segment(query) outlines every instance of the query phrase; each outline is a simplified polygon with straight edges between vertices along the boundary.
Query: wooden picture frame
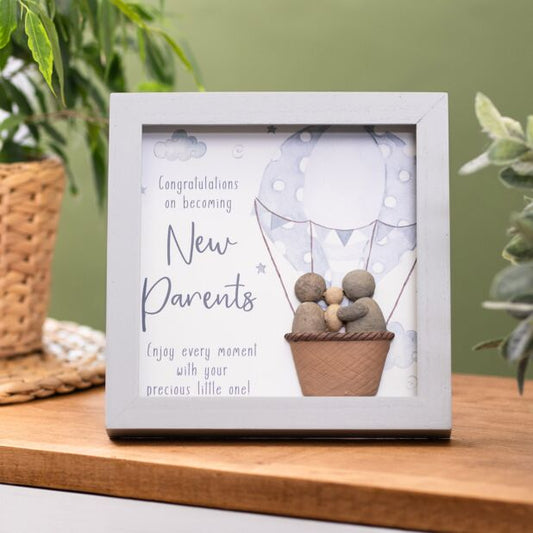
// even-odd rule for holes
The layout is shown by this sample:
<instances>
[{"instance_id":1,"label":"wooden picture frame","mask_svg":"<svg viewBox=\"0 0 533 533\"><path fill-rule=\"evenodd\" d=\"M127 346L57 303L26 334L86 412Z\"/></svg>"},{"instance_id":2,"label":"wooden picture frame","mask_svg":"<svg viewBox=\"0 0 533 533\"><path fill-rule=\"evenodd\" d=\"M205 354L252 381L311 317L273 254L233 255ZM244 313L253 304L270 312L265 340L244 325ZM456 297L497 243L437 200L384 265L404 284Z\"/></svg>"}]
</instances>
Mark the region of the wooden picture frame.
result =
<instances>
[{"instance_id":1,"label":"wooden picture frame","mask_svg":"<svg viewBox=\"0 0 533 533\"><path fill-rule=\"evenodd\" d=\"M449 437L451 429L450 306L447 94L441 93L163 93L115 94L111 95L108 230L106 425L110 437L175 435L296 436L392 436ZM354 253L354 268L372 270L378 279L375 300L382 299L388 326L404 288L413 302L403 306L416 324L413 329L394 322L398 350L386 363L389 380L375 396L358 396L354 392L300 393L296 373L281 374L281 367L294 365L280 323L291 326L284 298L294 311L292 287L282 279L287 272L291 282L302 272L302 260L316 267L321 256L342 271L349 248L364 250L366 262ZM207 277L218 287L245 287L256 308L241 320L243 305L213 296ZM369 224L335 223L335 216L362 217L374 201L380 214ZM307 176L305 206L321 220L297 213L303 193L289 188ZM299 235L308 235L310 251L301 248L301 258L292 262L289 251ZM395 258L393 267L374 259L380 247L392 239L397 247L385 256ZM199 346L205 344L226 359L223 367L203 358ZM258 361L234 362L252 346L257 334ZM359 207L352 211L339 206L347 196L359 199ZM268 201L284 190L286 195L277 212ZM243 349L231 360L220 346L229 344L237 352L242 339ZM353 164L362 171L356 183L350 178ZM344 253L333 261L328 255L330 246ZM192 255L206 250L211 259L193 260ZM328 284L339 275L330 268L325 275ZM188 358L186 344L197 350L196 359ZM240 270L234 281L225 284L228 273ZM281 169L298 177L276 177ZM174 272L179 279L181 293L175 292ZM402 209L413 217L413 222L399 216ZM225 302L224 313L211 309ZM410 367L417 370L406 380Z\"/></svg>"}]
</instances>

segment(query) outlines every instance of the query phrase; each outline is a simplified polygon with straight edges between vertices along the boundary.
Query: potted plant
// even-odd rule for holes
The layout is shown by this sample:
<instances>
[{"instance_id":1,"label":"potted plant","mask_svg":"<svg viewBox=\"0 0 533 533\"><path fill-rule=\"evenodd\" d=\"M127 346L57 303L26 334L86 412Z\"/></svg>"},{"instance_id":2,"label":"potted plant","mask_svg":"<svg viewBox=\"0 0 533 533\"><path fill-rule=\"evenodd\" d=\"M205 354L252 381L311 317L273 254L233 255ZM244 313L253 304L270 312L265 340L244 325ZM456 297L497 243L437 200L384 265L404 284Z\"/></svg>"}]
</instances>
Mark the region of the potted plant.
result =
<instances>
[{"instance_id":1,"label":"potted plant","mask_svg":"<svg viewBox=\"0 0 533 533\"><path fill-rule=\"evenodd\" d=\"M73 193L77 190L75 179L69 171L66 145L70 131L82 132L91 160L93 177L99 203L103 205L106 193L108 91L121 92L129 89L124 59L129 53L139 59L144 68L147 80L136 89L156 91L171 90L174 86L176 61L192 75L198 88L202 89L197 73L184 51L161 26L164 9L121 0L0 0L0 206L0 357L33 351L41 346L41 333L48 306L51 261L59 210L66 173Z\"/></svg>"},{"instance_id":2,"label":"potted plant","mask_svg":"<svg viewBox=\"0 0 533 533\"><path fill-rule=\"evenodd\" d=\"M490 138L491 144L485 152L461 168L460 173L469 174L490 165L500 166L499 179L507 187L526 190L524 198L525 206L521 211L512 214L509 230L510 240L503 250L503 257L512 264L495 275L490 291L491 300L483 304L487 309L504 310L520 322L507 337L481 342L474 349L498 348L501 354L507 361L517 364L517 380L520 394L523 390L526 369L533 355L533 198L527 195L533 192L533 115L528 117L525 130L519 122L511 118L502 116L492 102L483 93L477 93L475 101L475 109L478 120L483 130Z\"/></svg>"}]
</instances>

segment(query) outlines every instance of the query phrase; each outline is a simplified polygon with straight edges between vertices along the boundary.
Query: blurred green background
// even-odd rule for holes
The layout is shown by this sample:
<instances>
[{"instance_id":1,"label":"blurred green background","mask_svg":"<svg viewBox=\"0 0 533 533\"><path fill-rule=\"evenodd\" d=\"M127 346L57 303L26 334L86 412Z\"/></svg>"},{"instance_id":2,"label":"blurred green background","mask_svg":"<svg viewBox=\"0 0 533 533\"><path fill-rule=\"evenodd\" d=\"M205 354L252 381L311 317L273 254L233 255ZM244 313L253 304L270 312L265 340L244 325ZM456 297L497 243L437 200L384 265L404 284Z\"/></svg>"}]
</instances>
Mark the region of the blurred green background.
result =
<instances>
[{"instance_id":1,"label":"blurred green background","mask_svg":"<svg viewBox=\"0 0 533 533\"><path fill-rule=\"evenodd\" d=\"M489 169L473 176L461 177L456 173L461 164L479 154L486 144L473 113L474 95L479 89L489 95L504 114L523 121L528 114L533 114L532 68L533 34L533 2L529 0L432 0L328 0L182 0L165 4L171 14L172 35L185 37L200 67L208 91L444 91L449 93L450 118L450 153L453 371L508 375L515 373L495 351L471 352L474 343L506 333L515 322L500 312L483 310L479 303L486 299L493 274L507 264L499 254L505 242L510 212L522 208L521 194L505 189L498 180L496 169ZM75 158L73 166L82 193L76 198L66 193L55 259L51 316L76 321L103 329L105 324L105 214L98 211L88 173L89 163L80 141L73 137L70 149ZM178 90L195 90L190 80L183 72ZM132 83L140 80L141 72L132 65Z\"/></svg>"}]
</instances>

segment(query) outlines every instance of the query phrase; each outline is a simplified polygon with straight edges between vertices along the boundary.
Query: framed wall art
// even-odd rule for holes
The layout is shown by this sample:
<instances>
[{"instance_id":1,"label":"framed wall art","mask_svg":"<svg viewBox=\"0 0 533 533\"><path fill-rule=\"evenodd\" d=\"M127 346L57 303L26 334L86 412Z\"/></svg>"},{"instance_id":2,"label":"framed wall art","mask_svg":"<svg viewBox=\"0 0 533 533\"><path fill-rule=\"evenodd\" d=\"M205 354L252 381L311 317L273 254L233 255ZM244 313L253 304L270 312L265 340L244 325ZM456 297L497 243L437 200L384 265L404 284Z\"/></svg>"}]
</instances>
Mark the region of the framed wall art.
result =
<instances>
[{"instance_id":1,"label":"framed wall art","mask_svg":"<svg viewBox=\"0 0 533 533\"><path fill-rule=\"evenodd\" d=\"M152 435L405 436L448 437L451 429L447 95L440 93L147 93L111 95L108 239L107 346L107 430L111 437Z\"/></svg>"}]
</instances>

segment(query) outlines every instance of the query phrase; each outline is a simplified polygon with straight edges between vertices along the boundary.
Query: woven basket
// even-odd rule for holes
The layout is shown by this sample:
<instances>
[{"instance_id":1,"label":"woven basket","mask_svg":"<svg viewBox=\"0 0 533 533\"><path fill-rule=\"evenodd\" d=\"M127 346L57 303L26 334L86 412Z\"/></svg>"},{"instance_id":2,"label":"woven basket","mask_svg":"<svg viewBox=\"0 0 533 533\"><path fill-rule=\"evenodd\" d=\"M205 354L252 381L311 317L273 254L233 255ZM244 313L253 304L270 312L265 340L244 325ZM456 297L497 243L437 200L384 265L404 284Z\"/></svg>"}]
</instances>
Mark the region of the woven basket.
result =
<instances>
[{"instance_id":1,"label":"woven basket","mask_svg":"<svg viewBox=\"0 0 533 533\"><path fill-rule=\"evenodd\" d=\"M65 177L62 163L55 158L33 162L0 164L0 357L26 353L42 347L42 329L46 316L49 299L51 261L54 247Z\"/></svg>"},{"instance_id":2,"label":"woven basket","mask_svg":"<svg viewBox=\"0 0 533 533\"><path fill-rule=\"evenodd\" d=\"M374 396L378 390L385 362L394 333L386 331L373 332L351 333L286 334L285 338L290 344L303 396Z\"/></svg>"}]
</instances>

